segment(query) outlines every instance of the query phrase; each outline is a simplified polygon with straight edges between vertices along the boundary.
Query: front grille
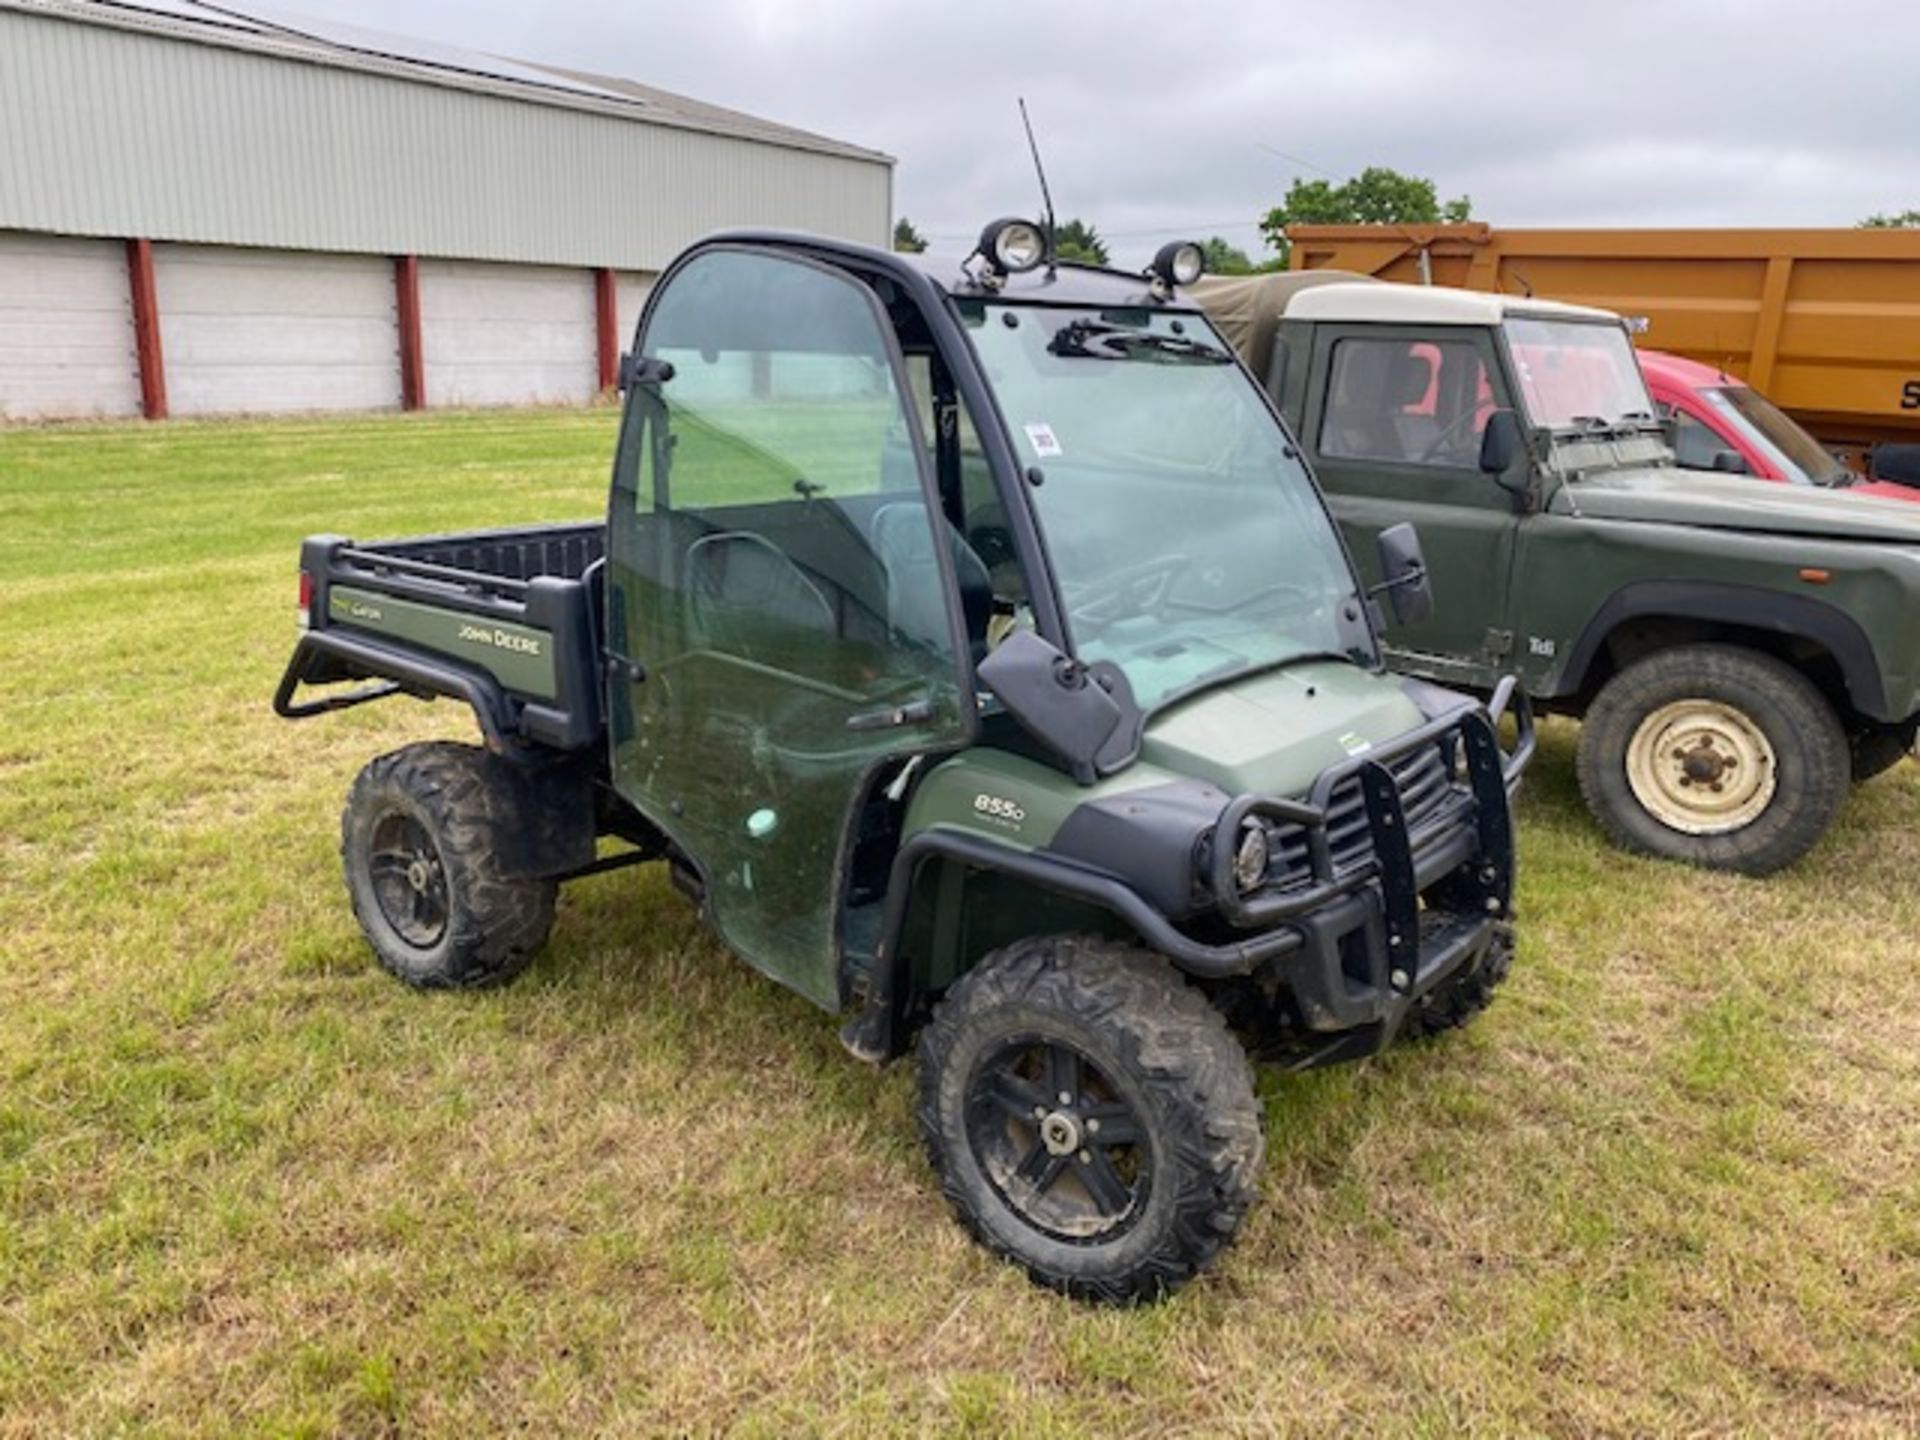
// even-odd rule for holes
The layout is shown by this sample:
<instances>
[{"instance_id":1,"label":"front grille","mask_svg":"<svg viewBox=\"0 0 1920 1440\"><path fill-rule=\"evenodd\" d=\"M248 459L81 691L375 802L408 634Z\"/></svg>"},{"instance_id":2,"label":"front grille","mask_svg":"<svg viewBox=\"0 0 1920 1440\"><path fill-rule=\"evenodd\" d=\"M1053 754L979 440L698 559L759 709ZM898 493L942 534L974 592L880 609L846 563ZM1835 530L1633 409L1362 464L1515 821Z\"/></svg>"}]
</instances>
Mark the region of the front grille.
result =
<instances>
[{"instance_id":1,"label":"front grille","mask_svg":"<svg viewBox=\"0 0 1920 1440\"><path fill-rule=\"evenodd\" d=\"M1445 822L1454 808L1450 801L1464 801L1466 790L1450 783L1448 762L1440 740L1386 763L1399 789L1409 835L1417 843L1427 831ZM1333 788L1328 805L1328 841L1336 875L1347 873L1371 857L1371 842L1365 803L1358 776L1352 776ZM1284 823L1271 828L1268 888L1282 890L1306 886L1313 879L1306 831L1298 824Z\"/></svg>"}]
</instances>

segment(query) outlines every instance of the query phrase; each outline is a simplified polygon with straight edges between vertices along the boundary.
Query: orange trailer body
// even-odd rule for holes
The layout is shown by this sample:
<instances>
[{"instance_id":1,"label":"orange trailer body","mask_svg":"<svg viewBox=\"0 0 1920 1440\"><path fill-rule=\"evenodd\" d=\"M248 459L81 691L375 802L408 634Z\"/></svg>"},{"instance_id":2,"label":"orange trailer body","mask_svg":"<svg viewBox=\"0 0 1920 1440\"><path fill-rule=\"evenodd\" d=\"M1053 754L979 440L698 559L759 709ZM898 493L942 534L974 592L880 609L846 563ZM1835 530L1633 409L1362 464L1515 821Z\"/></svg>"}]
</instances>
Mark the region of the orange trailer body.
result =
<instances>
[{"instance_id":1,"label":"orange trailer body","mask_svg":"<svg viewBox=\"0 0 1920 1440\"><path fill-rule=\"evenodd\" d=\"M1646 230L1498 229L1482 223L1425 226L1295 226L1288 230L1294 269L1336 268L1398 281L1518 293L1603 307L1630 318L1639 344L1717 365L1760 389L1828 445L1857 463L1861 452L1882 441L1920 442L1920 230Z\"/></svg>"}]
</instances>

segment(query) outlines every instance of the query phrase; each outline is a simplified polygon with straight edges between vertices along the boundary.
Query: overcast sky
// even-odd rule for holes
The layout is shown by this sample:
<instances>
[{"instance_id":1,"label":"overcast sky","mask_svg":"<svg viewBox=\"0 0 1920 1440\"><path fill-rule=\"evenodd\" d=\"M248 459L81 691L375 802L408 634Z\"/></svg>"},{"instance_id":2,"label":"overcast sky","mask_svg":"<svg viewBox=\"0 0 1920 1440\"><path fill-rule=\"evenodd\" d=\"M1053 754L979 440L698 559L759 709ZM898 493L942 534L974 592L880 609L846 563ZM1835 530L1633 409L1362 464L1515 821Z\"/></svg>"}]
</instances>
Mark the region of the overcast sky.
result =
<instances>
[{"instance_id":1,"label":"overcast sky","mask_svg":"<svg viewBox=\"0 0 1920 1440\"><path fill-rule=\"evenodd\" d=\"M897 157L895 207L938 242L969 242L987 217L1038 208L1014 97L1028 97L1060 214L1087 218L1130 260L1172 236L1219 234L1258 254L1257 220L1297 176L1346 176L1375 163L1434 178L1443 197L1470 194L1476 217L1507 225L1849 225L1871 212L1920 208L1920 0L1452 0L1338 0L1334 3L947 3L937 0L701 0L696 6L593 0L290 0L280 7L488 51L620 75L887 152Z\"/></svg>"}]
</instances>

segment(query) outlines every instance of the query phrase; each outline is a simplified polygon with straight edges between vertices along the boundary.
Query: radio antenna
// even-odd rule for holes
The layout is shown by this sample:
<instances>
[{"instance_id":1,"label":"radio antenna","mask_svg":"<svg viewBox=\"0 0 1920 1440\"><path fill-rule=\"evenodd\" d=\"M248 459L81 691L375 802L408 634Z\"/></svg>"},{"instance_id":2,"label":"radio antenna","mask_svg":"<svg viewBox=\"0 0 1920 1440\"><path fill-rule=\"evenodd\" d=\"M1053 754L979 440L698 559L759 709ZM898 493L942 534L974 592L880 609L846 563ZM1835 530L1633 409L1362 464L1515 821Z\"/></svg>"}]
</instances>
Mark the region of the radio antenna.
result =
<instances>
[{"instance_id":1,"label":"radio antenna","mask_svg":"<svg viewBox=\"0 0 1920 1440\"><path fill-rule=\"evenodd\" d=\"M1055 215L1049 187L1026 105L1023 97L1016 97L1039 184L1043 202L1046 255L1049 273L1053 272L1055 260Z\"/></svg>"}]
</instances>

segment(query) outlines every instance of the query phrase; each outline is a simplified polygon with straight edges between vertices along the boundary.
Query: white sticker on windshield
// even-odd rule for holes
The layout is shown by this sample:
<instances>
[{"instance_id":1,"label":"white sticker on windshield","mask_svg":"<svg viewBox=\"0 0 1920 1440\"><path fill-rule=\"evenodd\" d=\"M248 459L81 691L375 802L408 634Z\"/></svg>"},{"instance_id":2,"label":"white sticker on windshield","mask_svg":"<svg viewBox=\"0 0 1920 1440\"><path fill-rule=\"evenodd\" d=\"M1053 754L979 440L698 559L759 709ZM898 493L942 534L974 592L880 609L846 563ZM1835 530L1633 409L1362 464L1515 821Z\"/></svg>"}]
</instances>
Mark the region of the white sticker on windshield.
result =
<instances>
[{"instance_id":1,"label":"white sticker on windshield","mask_svg":"<svg viewBox=\"0 0 1920 1440\"><path fill-rule=\"evenodd\" d=\"M1064 453L1050 425L1045 423L1027 423L1024 429L1034 454L1039 458L1056 457Z\"/></svg>"}]
</instances>

